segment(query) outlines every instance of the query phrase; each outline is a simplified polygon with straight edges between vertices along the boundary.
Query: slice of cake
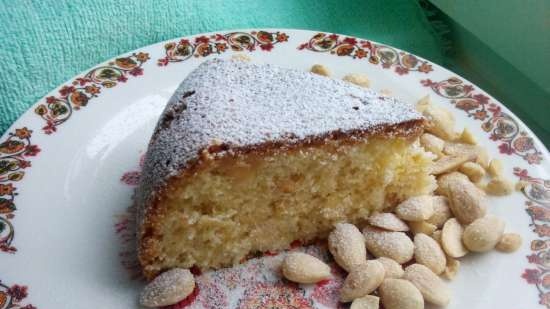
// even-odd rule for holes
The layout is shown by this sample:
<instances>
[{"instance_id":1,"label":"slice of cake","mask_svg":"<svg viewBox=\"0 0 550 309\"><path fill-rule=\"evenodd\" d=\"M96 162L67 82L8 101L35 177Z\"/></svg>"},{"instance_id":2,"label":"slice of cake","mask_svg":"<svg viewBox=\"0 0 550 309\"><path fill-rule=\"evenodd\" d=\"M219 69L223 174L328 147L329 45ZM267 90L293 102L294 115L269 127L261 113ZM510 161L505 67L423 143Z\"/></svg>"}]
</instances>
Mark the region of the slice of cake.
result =
<instances>
[{"instance_id":1,"label":"slice of cake","mask_svg":"<svg viewBox=\"0 0 550 309\"><path fill-rule=\"evenodd\" d=\"M211 60L202 64L185 79L171 98L156 127L146 155L141 183L136 193L139 228L139 257L145 276L151 278L161 271L175 267L197 267L205 269L234 265L254 253L288 248L293 241L307 242L327 236L336 222L348 222L360 225L371 212L393 206L410 196L430 193L435 188L435 180L429 174L430 157L414 142L423 130L424 120L410 105L349 83L301 71L237 61Z\"/></svg>"}]
</instances>

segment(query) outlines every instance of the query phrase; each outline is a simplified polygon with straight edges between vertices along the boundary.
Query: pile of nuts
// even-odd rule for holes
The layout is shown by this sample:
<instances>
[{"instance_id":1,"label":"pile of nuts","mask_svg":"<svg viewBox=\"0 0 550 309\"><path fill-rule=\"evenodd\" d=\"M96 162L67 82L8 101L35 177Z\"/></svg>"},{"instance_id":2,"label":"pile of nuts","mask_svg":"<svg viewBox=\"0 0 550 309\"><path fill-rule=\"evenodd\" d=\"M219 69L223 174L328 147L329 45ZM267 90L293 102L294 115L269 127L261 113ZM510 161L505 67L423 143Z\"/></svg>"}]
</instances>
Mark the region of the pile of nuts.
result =
<instances>
[{"instance_id":1,"label":"pile of nuts","mask_svg":"<svg viewBox=\"0 0 550 309\"><path fill-rule=\"evenodd\" d=\"M437 306L445 306L450 302L451 294L441 277L451 280L456 276L460 263L458 259L472 252L485 252L495 249L504 252L513 252L521 246L521 236L514 233L505 233L505 223L502 219L487 213L486 195L507 195L513 191L514 185L503 177L501 161L489 159L486 151L477 145L474 136L467 128L459 134L454 131L454 119L451 113L429 103L429 97L419 100L418 108L428 120L427 132L420 137L420 144L437 157L432 168L432 174L436 176L438 187L435 194L412 197L397 205L392 212L372 213L361 233L356 226L346 223L338 223L328 237L328 248L337 264L348 272L340 292L340 302L351 302L351 309L376 309L382 304L385 309L422 309L427 302ZM302 253L288 253L282 265L282 273L289 280L300 283L314 283L331 277L328 266L315 257Z\"/></svg>"},{"instance_id":2,"label":"pile of nuts","mask_svg":"<svg viewBox=\"0 0 550 309\"><path fill-rule=\"evenodd\" d=\"M522 245L521 235L505 232L505 223L502 219L487 213L486 194L498 196L512 194L515 185L503 177L501 161L495 159L490 160L486 150L477 145L476 139L467 128L458 134L454 129L455 119L449 111L431 104L428 95L417 102L417 109L428 121L426 132L419 139L420 145L437 157L430 172L436 176L438 186L434 194L412 197L397 205L392 212L381 212L372 214L361 232L354 224L338 223L328 237L328 248L337 264L348 273L340 292L340 301L346 303L351 302L351 309L378 309L381 303L385 309L423 309L425 302L444 307L450 302L451 294L441 277L452 281L461 265L458 259L472 252L486 252L494 249L504 252L514 252ZM193 292L195 285L194 276L186 269L173 269L160 275L147 285L140 295L140 303L148 308L174 304L184 299ZM305 284L317 283L332 277L330 267L316 257L300 252L291 252L286 254L281 266L283 276L290 281ZM370 81L364 74L349 74L343 80L368 88ZM330 71L322 65L313 65L311 72L326 76L330 76ZM247 56L235 56L236 60L249 61ZM524 185L520 182L515 187L519 190Z\"/></svg>"}]
</instances>

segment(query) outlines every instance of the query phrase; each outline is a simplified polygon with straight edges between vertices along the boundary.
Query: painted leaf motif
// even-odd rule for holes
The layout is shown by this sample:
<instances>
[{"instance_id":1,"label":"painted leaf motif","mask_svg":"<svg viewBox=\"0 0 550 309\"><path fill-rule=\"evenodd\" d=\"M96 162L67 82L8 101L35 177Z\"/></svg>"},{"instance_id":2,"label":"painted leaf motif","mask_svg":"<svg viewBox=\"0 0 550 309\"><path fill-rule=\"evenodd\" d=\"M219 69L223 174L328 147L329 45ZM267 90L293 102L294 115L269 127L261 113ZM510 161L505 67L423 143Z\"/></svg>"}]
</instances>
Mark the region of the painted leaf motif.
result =
<instances>
[{"instance_id":1,"label":"painted leaf motif","mask_svg":"<svg viewBox=\"0 0 550 309\"><path fill-rule=\"evenodd\" d=\"M8 140L0 144L0 153L11 154L17 153L23 149L24 149L25 145L24 143L19 141L13 140Z\"/></svg>"}]
</instances>

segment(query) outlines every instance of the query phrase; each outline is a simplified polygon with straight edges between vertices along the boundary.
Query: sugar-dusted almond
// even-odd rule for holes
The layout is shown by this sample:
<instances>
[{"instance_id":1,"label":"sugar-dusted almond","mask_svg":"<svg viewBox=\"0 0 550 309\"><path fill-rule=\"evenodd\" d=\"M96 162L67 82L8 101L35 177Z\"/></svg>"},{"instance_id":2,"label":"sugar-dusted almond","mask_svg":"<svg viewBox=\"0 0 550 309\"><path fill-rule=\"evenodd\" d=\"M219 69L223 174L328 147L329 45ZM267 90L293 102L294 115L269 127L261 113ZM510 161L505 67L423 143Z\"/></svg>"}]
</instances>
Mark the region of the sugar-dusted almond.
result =
<instances>
[{"instance_id":1,"label":"sugar-dusted almond","mask_svg":"<svg viewBox=\"0 0 550 309\"><path fill-rule=\"evenodd\" d=\"M464 128L459 138L459 141L467 144L476 145L477 143L477 141L474 135L468 128Z\"/></svg>"},{"instance_id":2,"label":"sugar-dusted almond","mask_svg":"<svg viewBox=\"0 0 550 309\"><path fill-rule=\"evenodd\" d=\"M239 54L234 54L231 58L232 60L236 60L240 61L249 62L252 60L250 56L246 54L242 53L237 53Z\"/></svg>"},{"instance_id":3,"label":"sugar-dusted almond","mask_svg":"<svg viewBox=\"0 0 550 309\"><path fill-rule=\"evenodd\" d=\"M483 217L486 213L487 208L486 203L486 197L484 192L477 187L470 181L467 179L457 178L450 182L447 188L448 196L450 203L450 207L451 211L461 224L468 224L479 218Z\"/></svg>"},{"instance_id":4,"label":"sugar-dusted almond","mask_svg":"<svg viewBox=\"0 0 550 309\"><path fill-rule=\"evenodd\" d=\"M510 253L518 250L522 243L522 239L521 235L514 233L505 233L502 237L497 245L496 244L496 249L502 252Z\"/></svg>"},{"instance_id":5,"label":"sugar-dusted almond","mask_svg":"<svg viewBox=\"0 0 550 309\"><path fill-rule=\"evenodd\" d=\"M416 262L423 265L427 267L437 275L441 274L444 270L447 264L446 260L446 256L443 250L440 246L439 243L429 236L421 233L414 236L414 242L415 248L414 255Z\"/></svg>"},{"instance_id":6,"label":"sugar-dusted almond","mask_svg":"<svg viewBox=\"0 0 550 309\"><path fill-rule=\"evenodd\" d=\"M475 161L477 163L486 169L488 168L490 159L489 160L489 155L486 149L482 148L480 148L480 152L479 152L477 157Z\"/></svg>"},{"instance_id":7,"label":"sugar-dusted almond","mask_svg":"<svg viewBox=\"0 0 550 309\"><path fill-rule=\"evenodd\" d=\"M501 219L493 215L488 215L484 217L477 219L465 228L462 239L465 246L468 250L476 252L484 252L492 250L499 242L503 234L505 226L505 222Z\"/></svg>"},{"instance_id":8,"label":"sugar-dusted almond","mask_svg":"<svg viewBox=\"0 0 550 309\"><path fill-rule=\"evenodd\" d=\"M449 257L447 257L447 265L442 275L445 279L449 280L453 280L456 276L460 267L460 263L461 262L456 259Z\"/></svg>"},{"instance_id":9,"label":"sugar-dusted almond","mask_svg":"<svg viewBox=\"0 0 550 309\"><path fill-rule=\"evenodd\" d=\"M467 175L470 180L475 183L481 181L485 175L485 170L482 166L477 163L473 162L466 162L459 167L459 171L464 174Z\"/></svg>"},{"instance_id":10,"label":"sugar-dusted almond","mask_svg":"<svg viewBox=\"0 0 550 309\"><path fill-rule=\"evenodd\" d=\"M144 288L139 297L139 301L142 306L149 307L161 307L175 304L184 299L190 294L192 293L195 287L195 281L191 272L187 269L174 268L159 275Z\"/></svg>"},{"instance_id":11,"label":"sugar-dusted almond","mask_svg":"<svg viewBox=\"0 0 550 309\"><path fill-rule=\"evenodd\" d=\"M426 130L431 133L443 139L448 141L456 139L457 134L454 130L454 126L455 122L453 115L447 110L443 108L432 105L428 105L423 111L422 113L427 120Z\"/></svg>"},{"instance_id":12,"label":"sugar-dusted almond","mask_svg":"<svg viewBox=\"0 0 550 309\"><path fill-rule=\"evenodd\" d=\"M437 231L437 226L433 224L429 223L425 221L420 221L414 222L410 221L412 222L408 222L409 228L413 235L415 235L421 233L428 235L431 235L436 229Z\"/></svg>"},{"instance_id":13,"label":"sugar-dusted almond","mask_svg":"<svg viewBox=\"0 0 550 309\"><path fill-rule=\"evenodd\" d=\"M282 274L287 279L294 282L307 284L308 283L315 283L331 277L330 267L319 259L311 255L299 252L293 252L286 255L282 263Z\"/></svg>"},{"instance_id":14,"label":"sugar-dusted almond","mask_svg":"<svg viewBox=\"0 0 550 309\"><path fill-rule=\"evenodd\" d=\"M431 174L435 175L439 175L445 173L455 170L464 163L470 160L468 157L469 156L461 155L456 156L452 155L453 156L444 156L434 162L431 168Z\"/></svg>"},{"instance_id":15,"label":"sugar-dusted almond","mask_svg":"<svg viewBox=\"0 0 550 309\"><path fill-rule=\"evenodd\" d=\"M353 300L352 305L351 303L350 309L379 309L379 297L372 295L366 295L366 296Z\"/></svg>"},{"instance_id":16,"label":"sugar-dusted almond","mask_svg":"<svg viewBox=\"0 0 550 309\"><path fill-rule=\"evenodd\" d=\"M316 64L311 67L310 72L320 75L329 77L331 74L329 70L326 66L320 64Z\"/></svg>"},{"instance_id":17,"label":"sugar-dusted almond","mask_svg":"<svg viewBox=\"0 0 550 309\"><path fill-rule=\"evenodd\" d=\"M402 264L408 261L413 257L414 251L414 245L411 239L403 232L396 232L386 231L372 227L367 226L363 231L368 251L377 257L387 257L392 259L401 264Z\"/></svg>"},{"instance_id":18,"label":"sugar-dusted almond","mask_svg":"<svg viewBox=\"0 0 550 309\"><path fill-rule=\"evenodd\" d=\"M437 184L438 186L435 192L436 194L441 195L448 197L449 196L448 191L449 185L459 180L468 180L467 176L459 172L454 171L452 172L446 173L439 176L438 176L437 180Z\"/></svg>"},{"instance_id":19,"label":"sugar-dusted almond","mask_svg":"<svg viewBox=\"0 0 550 309\"><path fill-rule=\"evenodd\" d=\"M481 148L477 146L461 143L450 142L446 142L443 151L443 153L449 156L462 157L467 157L469 161L475 161L480 152Z\"/></svg>"},{"instance_id":20,"label":"sugar-dusted almond","mask_svg":"<svg viewBox=\"0 0 550 309\"><path fill-rule=\"evenodd\" d=\"M370 81L367 75L362 73L353 73L347 75L343 77L343 80L354 84L365 88L369 88L370 86Z\"/></svg>"},{"instance_id":21,"label":"sugar-dusted almond","mask_svg":"<svg viewBox=\"0 0 550 309\"><path fill-rule=\"evenodd\" d=\"M462 242L462 238L464 233L464 229L457 219L451 218L444 224L441 235L441 243L442 247L447 255L454 258L458 258L467 255L468 251Z\"/></svg>"},{"instance_id":22,"label":"sugar-dusted almond","mask_svg":"<svg viewBox=\"0 0 550 309\"><path fill-rule=\"evenodd\" d=\"M378 260L370 260L365 263L354 267L349 273L344 282L340 291L340 301L345 302L349 302L357 298L365 296L377 289L384 279L385 271L383 266Z\"/></svg>"},{"instance_id":23,"label":"sugar-dusted almond","mask_svg":"<svg viewBox=\"0 0 550 309\"><path fill-rule=\"evenodd\" d=\"M502 196L511 194L514 190L514 184L510 181L503 178L502 177L501 175L490 180L487 184L485 188L485 192L491 195L496 196Z\"/></svg>"},{"instance_id":24,"label":"sugar-dusted almond","mask_svg":"<svg viewBox=\"0 0 550 309\"><path fill-rule=\"evenodd\" d=\"M416 106L416 110L421 113L429 106L431 105L430 96L428 95L430 94L426 95L417 101Z\"/></svg>"},{"instance_id":25,"label":"sugar-dusted almond","mask_svg":"<svg viewBox=\"0 0 550 309\"><path fill-rule=\"evenodd\" d=\"M400 278L403 276L404 272L403 267L398 263L392 259L385 257L379 257L377 260L382 264L385 270L385 278Z\"/></svg>"},{"instance_id":26,"label":"sugar-dusted almond","mask_svg":"<svg viewBox=\"0 0 550 309\"><path fill-rule=\"evenodd\" d=\"M366 262L366 250L364 238L361 232L356 226L346 223L337 223L334 229L329 235L328 240L328 247L336 262L339 265L344 269L349 272L354 265L362 264Z\"/></svg>"},{"instance_id":27,"label":"sugar-dusted almond","mask_svg":"<svg viewBox=\"0 0 550 309\"><path fill-rule=\"evenodd\" d=\"M428 219L432 216L434 212L433 205L433 197L428 195L422 195L409 198L401 203L395 208L395 212L397 216L401 219L408 221L423 221Z\"/></svg>"},{"instance_id":28,"label":"sugar-dusted almond","mask_svg":"<svg viewBox=\"0 0 550 309\"><path fill-rule=\"evenodd\" d=\"M385 309L424 309L424 300L422 294L414 284L407 280L401 279L390 279L392 278L384 280L379 289L379 294L381 302Z\"/></svg>"},{"instance_id":29,"label":"sugar-dusted almond","mask_svg":"<svg viewBox=\"0 0 550 309\"><path fill-rule=\"evenodd\" d=\"M409 281L418 288L425 301L440 306L446 306L450 301L450 291L444 282L426 266L419 264L413 264L405 268L405 273L403 278Z\"/></svg>"},{"instance_id":30,"label":"sugar-dusted almond","mask_svg":"<svg viewBox=\"0 0 550 309\"><path fill-rule=\"evenodd\" d=\"M373 226L386 230L391 231L408 231L409 229L408 225L399 218L393 213L375 213L368 218L368 223Z\"/></svg>"},{"instance_id":31,"label":"sugar-dusted almond","mask_svg":"<svg viewBox=\"0 0 550 309\"><path fill-rule=\"evenodd\" d=\"M448 198L444 196L433 196L433 205L434 213L426 222L434 225L438 228L441 228L448 219L452 217L452 214L450 209L449 202Z\"/></svg>"},{"instance_id":32,"label":"sugar-dusted almond","mask_svg":"<svg viewBox=\"0 0 550 309\"><path fill-rule=\"evenodd\" d=\"M503 166L501 161L498 159L494 159L492 160L491 160L487 169L487 171L492 177L496 177L501 175L503 170Z\"/></svg>"},{"instance_id":33,"label":"sugar-dusted almond","mask_svg":"<svg viewBox=\"0 0 550 309\"><path fill-rule=\"evenodd\" d=\"M443 155L443 150L445 143L445 141L432 134L428 133L423 133L425 134L421 135L419 139L420 143L424 148L426 150L440 157Z\"/></svg>"}]
</instances>

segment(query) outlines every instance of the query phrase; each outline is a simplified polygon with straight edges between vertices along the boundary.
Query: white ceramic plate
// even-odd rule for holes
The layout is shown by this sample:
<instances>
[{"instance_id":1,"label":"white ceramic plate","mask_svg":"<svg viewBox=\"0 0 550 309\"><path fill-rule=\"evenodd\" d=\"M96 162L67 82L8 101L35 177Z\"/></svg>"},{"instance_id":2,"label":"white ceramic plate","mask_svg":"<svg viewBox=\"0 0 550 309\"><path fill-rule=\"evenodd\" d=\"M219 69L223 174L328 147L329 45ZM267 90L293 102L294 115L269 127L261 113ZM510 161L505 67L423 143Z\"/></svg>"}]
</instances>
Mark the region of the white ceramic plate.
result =
<instances>
[{"instance_id":1,"label":"white ceramic plate","mask_svg":"<svg viewBox=\"0 0 550 309\"><path fill-rule=\"evenodd\" d=\"M246 30L205 34L152 45L100 65L64 84L40 101L17 121L0 140L0 308L134 308L143 281L137 279L131 210L127 211L136 180L139 176L139 161L147 146L150 134L164 105L182 79L201 62L212 57L228 58L237 53L247 54L255 61L306 70L318 62L328 66L336 79L352 72L367 73L375 90L390 90L393 95L412 103L429 93L434 103L448 108L455 115L459 127L468 126L492 156L504 162L506 178L515 181L522 179L530 184L525 190L500 198L491 198L491 211L505 218L508 223L507 229L523 234L524 243L518 252L511 254L493 253L464 257L458 277L450 283L454 296L450 308L550 308L550 226L550 157L547 150L525 125L500 103L469 82L447 70L418 57L391 47L360 39L307 31L270 29L262 31ZM334 266L335 279L315 285L301 286L281 282L276 268L282 256L267 254L264 258L254 259L238 267L198 276L198 290L184 302L173 308L212 308L335 308L342 273ZM329 260L323 249L313 246L304 249Z\"/></svg>"}]
</instances>

